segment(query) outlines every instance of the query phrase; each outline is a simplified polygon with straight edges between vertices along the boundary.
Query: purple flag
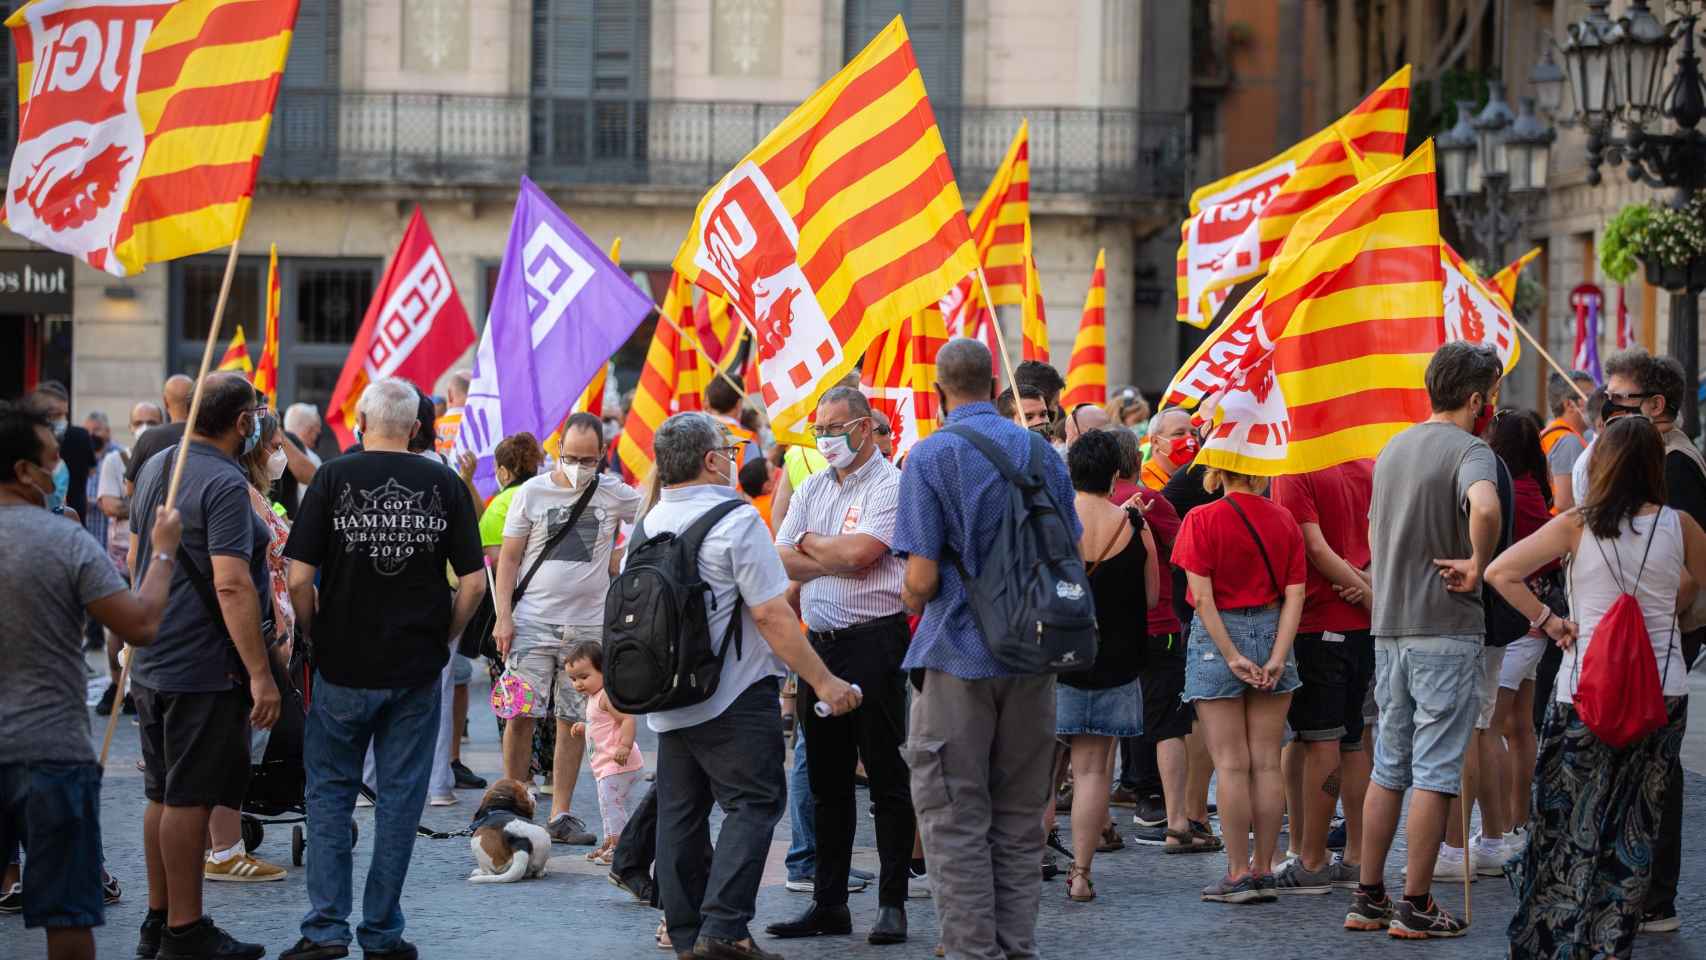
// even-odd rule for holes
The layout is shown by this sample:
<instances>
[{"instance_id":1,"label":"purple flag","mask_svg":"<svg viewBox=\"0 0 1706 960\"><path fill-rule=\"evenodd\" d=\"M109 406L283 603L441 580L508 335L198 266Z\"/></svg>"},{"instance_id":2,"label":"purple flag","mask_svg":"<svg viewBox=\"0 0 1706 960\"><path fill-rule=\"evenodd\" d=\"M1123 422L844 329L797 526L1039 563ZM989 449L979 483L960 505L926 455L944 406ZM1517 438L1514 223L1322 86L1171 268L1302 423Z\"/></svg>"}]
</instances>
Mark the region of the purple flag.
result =
<instances>
[{"instance_id":1,"label":"purple flag","mask_svg":"<svg viewBox=\"0 0 1706 960\"><path fill-rule=\"evenodd\" d=\"M594 375L627 340L654 307L652 300L533 183L524 175L485 330L482 334L455 452L472 451L480 458L474 481L487 497L497 490L493 451L503 437L529 431L542 441L561 424Z\"/></svg>"}]
</instances>

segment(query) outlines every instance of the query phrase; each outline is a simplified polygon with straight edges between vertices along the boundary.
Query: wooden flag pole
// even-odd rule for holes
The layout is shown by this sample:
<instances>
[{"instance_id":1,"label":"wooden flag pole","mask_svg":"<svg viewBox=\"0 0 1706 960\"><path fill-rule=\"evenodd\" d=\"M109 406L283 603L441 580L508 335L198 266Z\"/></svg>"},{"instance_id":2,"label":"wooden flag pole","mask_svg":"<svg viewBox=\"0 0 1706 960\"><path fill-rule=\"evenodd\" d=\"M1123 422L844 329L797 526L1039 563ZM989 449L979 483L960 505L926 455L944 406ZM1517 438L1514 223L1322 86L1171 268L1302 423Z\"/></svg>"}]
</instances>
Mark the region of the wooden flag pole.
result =
<instances>
[{"instance_id":1,"label":"wooden flag pole","mask_svg":"<svg viewBox=\"0 0 1706 960\"><path fill-rule=\"evenodd\" d=\"M1552 368L1559 375L1568 383L1577 395L1585 404L1589 398L1581 389L1569 372L1565 370L1526 328L1523 323L1513 319L1513 324L1529 343Z\"/></svg>"},{"instance_id":2,"label":"wooden flag pole","mask_svg":"<svg viewBox=\"0 0 1706 960\"><path fill-rule=\"evenodd\" d=\"M178 445L164 503L168 508L174 505L189 447L189 440L198 412L214 351L219 335L238 256L239 244L235 239L231 245L228 259L194 387L187 417L184 438ZM105 769L120 710L119 705L128 686L134 652L128 646L121 651L123 663L112 710L109 715L100 753L100 766Z\"/></svg>"},{"instance_id":3,"label":"wooden flag pole","mask_svg":"<svg viewBox=\"0 0 1706 960\"><path fill-rule=\"evenodd\" d=\"M978 264L976 272L984 299L984 305L989 311L990 319L996 338L1004 370L1014 397L1014 420L1020 427L1025 427L1015 371L1005 340L981 264Z\"/></svg>"},{"instance_id":4,"label":"wooden flag pole","mask_svg":"<svg viewBox=\"0 0 1706 960\"><path fill-rule=\"evenodd\" d=\"M691 337L700 353L703 354L703 346L696 332L691 334L685 330L663 311L658 307L657 312L660 319L667 323L682 337ZM709 364L717 375L734 388L739 396L745 397L746 393L745 387L730 376L725 367L720 367L714 363ZM755 338L753 348L757 349L757 342Z\"/></svg>"}]
</instances>

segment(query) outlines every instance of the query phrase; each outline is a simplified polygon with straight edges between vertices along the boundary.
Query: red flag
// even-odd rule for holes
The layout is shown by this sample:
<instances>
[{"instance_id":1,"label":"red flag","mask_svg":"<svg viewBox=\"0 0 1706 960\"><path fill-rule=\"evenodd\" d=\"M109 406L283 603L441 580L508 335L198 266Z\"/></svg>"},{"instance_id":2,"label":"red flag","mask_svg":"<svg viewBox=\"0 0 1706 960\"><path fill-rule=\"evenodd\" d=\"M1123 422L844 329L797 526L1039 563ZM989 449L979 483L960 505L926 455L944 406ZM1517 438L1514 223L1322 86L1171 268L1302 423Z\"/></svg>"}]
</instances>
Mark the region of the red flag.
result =
<instances>
[{"instance_id":1,"label":"red flag","mask_svg":"<svg viewBox=\"0 0 1706 960\"><path fill-rule=\"evenodd\" d=\"M1630 318L1626 302L1626 289L1620 286L1618 290L1617 323L1617 346L1619 350L1628 349L1636 344L1636 338Z\"/></svg>"},{"instance_id":2,"label":"red flag","mask_svg":"<svg viewBox=\"0 0 1706 960\"><path fill-rule=\"evenodd\" d=\"M327 420L344 447L353 444L357 401L367 385L379 379L396 375L426 390L475 343L475 332L421 211L417 208L366 312L328 405Z\"/></svg>"}]
</instances>

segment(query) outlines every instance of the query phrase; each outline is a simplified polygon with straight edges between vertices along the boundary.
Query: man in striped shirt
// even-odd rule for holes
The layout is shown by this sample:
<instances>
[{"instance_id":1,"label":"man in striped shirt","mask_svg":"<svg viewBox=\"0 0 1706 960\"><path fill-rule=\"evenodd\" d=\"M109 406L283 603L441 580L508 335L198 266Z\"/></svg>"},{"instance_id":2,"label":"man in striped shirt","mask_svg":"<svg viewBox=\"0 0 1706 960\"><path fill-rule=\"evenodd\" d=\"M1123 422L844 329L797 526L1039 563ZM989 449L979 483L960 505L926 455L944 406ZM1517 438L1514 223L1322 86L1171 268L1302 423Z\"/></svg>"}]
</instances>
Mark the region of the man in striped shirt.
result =
<instances>
[{"instance_id":1,"label":"man in striped shirt","mask_svg":"<svg viewBox=\"0 0 1706 960\"><path fill-rule=\"evenodd\" d=\"M856 820L854 773L863 759L874 805L880 862L879 917L868 938L873 945L906 941L905 899L915 822L907 768L899 752L905 728L906 697L901 666L910 636L901 598L904 564L891 550L901 474L880 452L875 432L876 422L867 398L855 387L840 386L827 391L819 402L814 429L818 449L832 468L810 476L796 494L777 537L777 547L790 579L802 583L801 604L810 642L834 674L863 688L863 707L841 717L820 718L815 714L816 693L802 681L797 706L811 750L807 767L815 805L817 858L814 903L800 918L771 925L767 931L778 938L851 933L846 889Z\"/></svg>"}]
</instances>

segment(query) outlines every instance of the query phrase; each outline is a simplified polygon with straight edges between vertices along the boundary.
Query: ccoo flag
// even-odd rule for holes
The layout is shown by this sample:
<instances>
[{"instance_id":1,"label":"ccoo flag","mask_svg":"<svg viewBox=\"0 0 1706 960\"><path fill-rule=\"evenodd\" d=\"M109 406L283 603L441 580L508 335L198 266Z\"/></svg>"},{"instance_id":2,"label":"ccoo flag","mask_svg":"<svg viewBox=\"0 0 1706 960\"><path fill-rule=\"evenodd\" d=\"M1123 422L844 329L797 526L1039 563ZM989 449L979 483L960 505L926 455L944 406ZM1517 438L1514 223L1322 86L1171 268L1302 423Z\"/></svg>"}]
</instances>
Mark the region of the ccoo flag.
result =
<instances>
[{"instance_id":1,"label":"ccoo flag","mask_svg":"<svg viewBox=\"0 0 1706 960\"><path fill-rule=\"evenodd\" d=\"M422 213L417 207L370 303L328 403L326 418L343 447L354 442L357 403L368 384L393 375L429 389L474 341L474 331Z\"/></svg>"},{"instance_id":2,"label":"ccoo flag","mask_svg":"<svg viewBox=\"0 0 1706 960\"><path fill-rule=\"evenodd\" d=\"M502 438L522 431L545 436L566 418L583 389L653 309L652 300L525 175L521 183L506 249L495 286L490 314L476 354L474 373L455 450L476 454L475 484L487 497L497 490L493 452Z\"/></svg>"},{"instance_id":3,"label":"ccoo flag","mask_svg":"<svg viewBox=\"0 0 1706 960\"><path fill-rule=\"evenodd\" d=\"M140 272L146 265L233 244L242 231L266 140L298 5L295 0L38 0L22 7L5 22L12 30L18 65L18 133L6 193L6 222L21 235L120 277Z\"/></svg>"},{"instance_id":4,"label":"ccoo flag","mask_svg":"<svg viewBox=\"0 0 1706 960\"><path fill-rule=\"evenodd\" d=\"M978 266L964 209L904 25L898 15L871 43L779 125L704 197L673 266L690 282L714 294L727 296L740 316L753 325L760 362L763 400L774 431L785 440L811 443L798 429L821 393L850 371L875 337L935 301Z\"/></svg>"}]
</instances>

